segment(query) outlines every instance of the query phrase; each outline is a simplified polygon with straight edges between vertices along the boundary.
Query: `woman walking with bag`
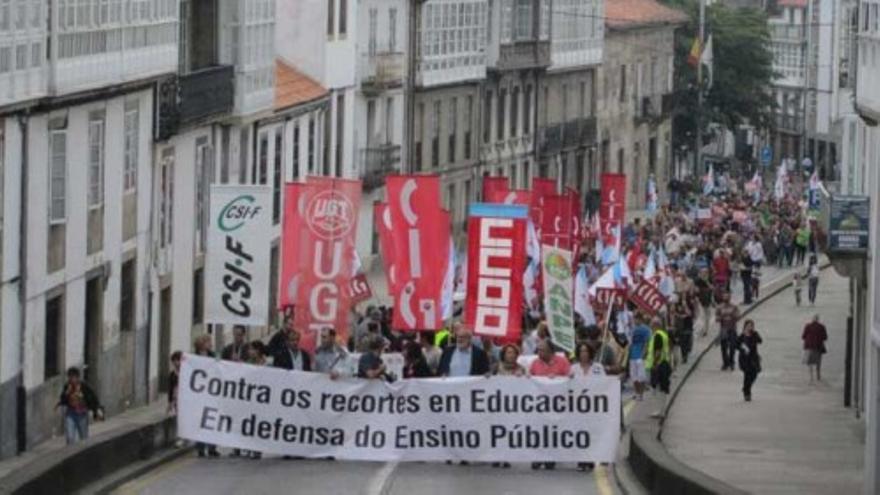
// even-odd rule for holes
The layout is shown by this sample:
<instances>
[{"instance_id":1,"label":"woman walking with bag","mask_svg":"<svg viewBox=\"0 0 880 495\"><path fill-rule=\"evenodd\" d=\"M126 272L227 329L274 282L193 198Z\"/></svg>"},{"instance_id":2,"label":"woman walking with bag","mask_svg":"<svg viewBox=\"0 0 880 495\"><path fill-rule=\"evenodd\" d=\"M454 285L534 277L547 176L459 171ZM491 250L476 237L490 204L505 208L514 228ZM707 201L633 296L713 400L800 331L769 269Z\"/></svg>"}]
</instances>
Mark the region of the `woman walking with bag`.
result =
<instances>
[{"instance_id":1,"label":"woman walking with bag","mask_svg":"<svg viewBox=\"0 0 880 495\"><path fill-rule=\"evenodd\" d=\"M742 333L737 338L737 346L739 353L739 365L744 374L743 391L745 401L751 401L751 389L761 370L761 360L758 350L758 345L762 344L762 340L755 328L754 321L750 319L744 322Z\"/></svg>"}]
</instances>

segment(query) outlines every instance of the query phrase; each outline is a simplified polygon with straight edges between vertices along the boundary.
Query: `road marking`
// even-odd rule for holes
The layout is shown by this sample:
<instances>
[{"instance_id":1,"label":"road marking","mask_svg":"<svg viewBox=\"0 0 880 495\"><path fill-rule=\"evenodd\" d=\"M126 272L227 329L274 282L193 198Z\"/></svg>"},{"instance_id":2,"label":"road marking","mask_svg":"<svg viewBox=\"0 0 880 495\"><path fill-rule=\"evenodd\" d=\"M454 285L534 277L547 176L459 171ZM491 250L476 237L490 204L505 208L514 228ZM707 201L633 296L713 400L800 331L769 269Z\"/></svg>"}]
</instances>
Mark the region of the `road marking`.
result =
<instances>
[{"instance_id":1,"label":"road marking","mask_svg":"<svg viewBox=\"0 0 880 495\"><path fill-rule=\"evenodd\" d=\"M388 492L392 475L398 466L399 462L388 462L378 471L376 475L372 477L368 485L366 493L368 495L383 495Z\"/></svg>"},{"instance_id":2,"label":"road marking","mask_svg":"<svg viewBox=\"0 0 880 495\"><path fill-rule=\"evenodd\" d=\"M614 495L614 491L608 477L606 466L600 464L596 466L593 472L599 495Z\"/></svg>"},{"instance_id":3,"label":"road marking","mask_svg":"<svg viewBox=\"0 0 880 495\"><path fill-rule=\"evenodd\" d=\"M147 487L160 479L193 463L197 459L191 456L185 457L160 467L150 472L144 476L131 481L121 486L113 491L114 495L138 495L144 491Z\"/></svg>"}]
</instances>

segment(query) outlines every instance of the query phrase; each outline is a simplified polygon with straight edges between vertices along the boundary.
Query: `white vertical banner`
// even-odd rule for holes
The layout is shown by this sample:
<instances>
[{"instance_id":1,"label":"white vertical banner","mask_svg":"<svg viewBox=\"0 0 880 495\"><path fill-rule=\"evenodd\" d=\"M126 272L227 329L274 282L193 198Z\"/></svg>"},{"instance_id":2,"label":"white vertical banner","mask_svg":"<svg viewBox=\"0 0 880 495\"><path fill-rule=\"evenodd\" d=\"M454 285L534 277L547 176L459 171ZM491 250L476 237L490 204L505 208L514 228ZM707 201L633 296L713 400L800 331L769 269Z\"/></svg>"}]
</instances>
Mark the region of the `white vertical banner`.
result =
<instances>
[{"instance_id":1,"label":"white vertical banner","mask_svg":"<svg viewBox=\"0 0 880 495\"><path fill-rule=\"evenodd\" d=\"M212 185L208 231L206 267L204 280L205 323L256 325L266 325L269 309L270 254L271 240L271 188L266 186L236 185Z\"/></svg>"},{"instance_id":2,"label":"white vertical banner","mask_svg":"<svg viewBox=\"0 0 880 495\"><path fill-rule=\"evenodd\" d=\"M565 351L572 353L575 349L575 342L573 300L572 252L547 245L542 245L542 258L544 301L545 314L552 341L556 346Z\"/></svg>"}]
</instances>

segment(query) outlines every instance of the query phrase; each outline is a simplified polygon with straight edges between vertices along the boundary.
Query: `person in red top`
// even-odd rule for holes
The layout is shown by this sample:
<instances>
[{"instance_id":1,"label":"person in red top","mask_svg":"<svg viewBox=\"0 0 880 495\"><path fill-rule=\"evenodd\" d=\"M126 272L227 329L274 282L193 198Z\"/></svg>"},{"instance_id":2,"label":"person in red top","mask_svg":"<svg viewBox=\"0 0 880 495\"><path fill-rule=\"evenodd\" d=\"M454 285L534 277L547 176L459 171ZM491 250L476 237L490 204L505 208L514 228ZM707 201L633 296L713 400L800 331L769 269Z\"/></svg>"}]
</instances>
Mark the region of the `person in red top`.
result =
<instances>
[{"instance_id":1,"label":"person in red top","mask_svg":"<svg viewBox=\"0 0 880 495\"><path fill-rule=\"evenodd\" d=\"M726 292L730 290L729 286L731 273L730 270L730 264L723 249L717 249L712 262L712 269L716 286L716 289L721 289L721 292Z\"/></svg>"},{"instance_id":2,"label":"person in red top","mask_svg":"<svg viewBox=\"0 0 880 495\"><path fill-rule=\"evenodd\" d=\"M568 377L570 373L570 363L566 358L555 353L550 338L539 341L537 348L537 354L538 358L533 361L530 367L529 372L531 376L558 377ZM551 470L555 469L556 462L532 462L532 469L539 469L543 465L547 470Z\"/></svg>"},{"instance_id":3,"label":"person in red top","mask_svg":"<svg viewBox=\"0 0 880 495\"><path fill-rule=\"evenodd\" d=\"M820 317L817 313L809 324L805 325L802 335L804 354L804 362L808 367L810 374L810 382L813 383L813 367L816 371L816 381L821 381L821 366L822 356L826 351L825 342L828 338L826 328L820 321Z\"/></svg>"}]
</instances>

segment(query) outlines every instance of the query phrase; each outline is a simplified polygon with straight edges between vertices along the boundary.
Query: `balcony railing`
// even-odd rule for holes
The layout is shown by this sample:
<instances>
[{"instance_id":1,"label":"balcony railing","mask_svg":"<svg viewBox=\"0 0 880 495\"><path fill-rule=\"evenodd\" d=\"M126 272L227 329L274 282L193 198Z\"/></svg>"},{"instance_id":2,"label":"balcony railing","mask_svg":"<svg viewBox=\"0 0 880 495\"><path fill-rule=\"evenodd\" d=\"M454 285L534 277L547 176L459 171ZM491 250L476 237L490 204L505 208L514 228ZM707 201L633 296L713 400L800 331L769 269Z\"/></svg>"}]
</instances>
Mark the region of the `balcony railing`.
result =
<instances>
[{"instance_id":1,"label":"balcony railing","mask_svg":"<svg viewBox=\"0 0 880 495\"><path fill-rule=\"evenodd\" d=\"M363 172L362 184L365 190L372 190L382 185L386 176L397 171L401 156L401 146L391 143L361 149L361 168Z\"/></svg>"},{"instance_id":2,"label":"balcony railing","mask_svg":"<svg viewBox=\"0 0 880 495\"><path fill-rule=\"evenodd\" d=\"M562 149L563 143L563 124L552 124L538 128L538 154L541 156L549 156L557 153Z\"/></svg>"},{"instance_id":3,"label":"balcony railing","mask_svg":"<svg viewBox=\"0 0 880 495\"><path fill-rule=\"evenodd\" d=\"M596 141L596 120L593 116L589 118L580 118L566 122L563 126L563 147L567 148L587 145L592 144Z\"/></svg>"},{"instance_id":4,"label":"balcony railing","mask_svg":"<svg viewBox=\"0 0 880 495\"><path fill-rule=\"evenodd\" d=\"M634 98L634 118L636 123L657 122L672 115L674 104L673 94L663 94L659 95L644 96L640 98Z\"/></svg>"},{"instance_id":5,"label":"balcony railing","mask_svg":"<svg viewBox=\"0 0 880 495\"><path fill-rule=\"evenodd\" d=\"M789 115L776 113L775 118L777 130L792 133L801 133L803 130L803 115Z\"/></svg>"},{"instance_id":6,"label":"balcony railing","mask_svg":"<svg viewBox=\"0 0 880 495\"><path fill-rule=\"evenodd\" d=\"M231 112L234 104L234 68L230 65L208 67L179 77L179 99L181 124L185 125L203 120L207 118Z\"/></svg>"},{"instance_id":7,"label":"balcony railing","mask_svg":"<svg viewBox=\"0 0 880 495\"><path fill-rule=\"evenodd\" d=\"M497 64L497 69L502 70L512 70L549 67L551 63L550 41L529 40L531 41L518 41L510 43L501 44Z\"/></svg>"},{"instance_id":8,"label":"balcony railing","mask_svg":"<svg viewBox=\"0 0 880 495\"><path fill-rule=\"evenodd\" d=\"M393 88L402 87L404 79L404 54L399 52L372 53L372 55L365 53L361 54L361 65L360 69L362 85L362 89L366 92L375 94Z\"/></svg>"},{"instance_id":9,"label":"balcony railing","mask_svg":"<svg viewBox=\"0 0 880 495\"><path fill-rule=\"evenodd\" d=\"M806 40L806 33L804 25L772 24L770 26L770 35L772 41L805 42Z\"/></svg>"}]
</instances>

